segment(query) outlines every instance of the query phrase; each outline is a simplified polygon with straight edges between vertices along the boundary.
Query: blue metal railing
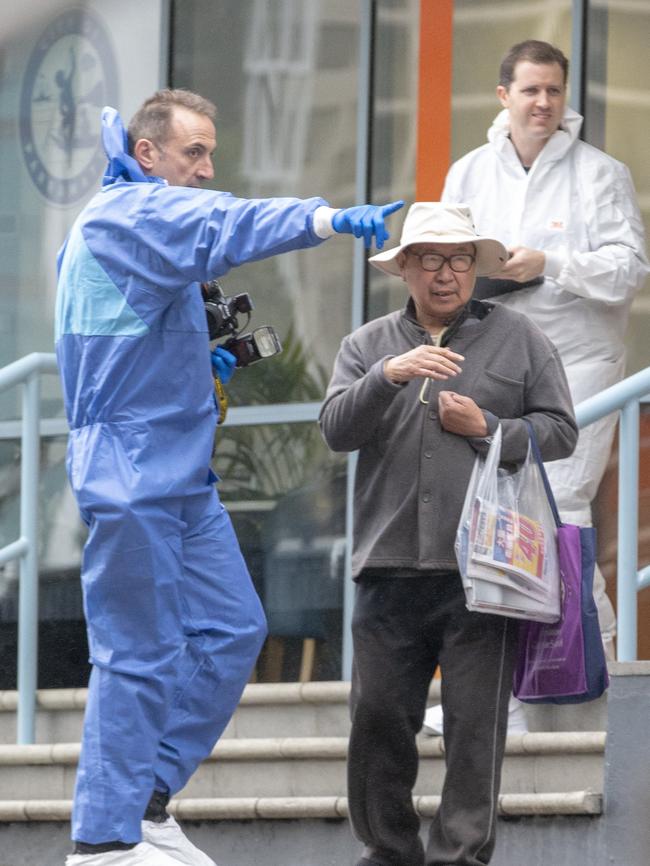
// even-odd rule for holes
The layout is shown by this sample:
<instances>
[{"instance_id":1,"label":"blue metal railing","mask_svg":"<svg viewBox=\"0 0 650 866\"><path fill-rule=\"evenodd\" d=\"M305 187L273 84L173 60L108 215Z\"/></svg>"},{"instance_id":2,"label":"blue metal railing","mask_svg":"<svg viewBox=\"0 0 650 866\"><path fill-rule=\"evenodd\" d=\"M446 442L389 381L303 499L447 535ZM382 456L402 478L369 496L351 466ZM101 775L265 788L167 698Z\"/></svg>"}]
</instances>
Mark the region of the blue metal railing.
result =
<instances>
[{"instance_id":1,"label":"blue metal railing","mask_svg":"<svg viewBox=\"0 0 650 866\"><path fill-rule=\"evenodd\" d=\"M650 567L638 572L638 495L639 473L639 404L645 400L650 393L650 367L630 377L581 403L576 408L576 415L580 428L584 427L620 409L619 433L617 587L617 658L621 661L631 661L637 659L637 611L638 591L650 584Z\"/></svg>"},{"instance_id":2,"label":"blue metal railing","mask_svg":"<svg viewBox=\"0 0 650 866\"><path fill-rule=\"evenodd\" d=\"M18 429L14 423L0 424L0 439L3 426L10 431L3 437L14 436L19 428L22 444L20 521L20 537L0 550L0 567L13 560L19 560L18 663L18 692L17 743L24 744L34 743L37 675L38 579L38 496L40 435L60 435L67 429L63 419L50 419L40 423L40 375L58 373L54 354L33 353L0 370L0 393L19 384L23 386L22 423ZM615 411L620 411L619 444L619 492L617 582L618 658L624 661L637 659L637 592L650 584L650 566L637 572L639 448L639 405L650 393L650 367L578 405L576 411L579 427L584 427Z\"/></svg>"},{"instance_id":3,"label":"blue metal railing","mask_svg":"<svg viewBox=\"0 0 650 866\"><path fill-rule=\"evenodd\" d=\"M0 550L0 566L14 560L19 559L18 654L17 686L18 690L17 739L18 744L33 744L35 729L35 700L37 681L38 578L38 496L40 453L40 374L58 372L54 354L33 353L0 370L0 392L22 383L23 388L22 405L21 462L20 537Z\"/></svg>"}]
</instances>

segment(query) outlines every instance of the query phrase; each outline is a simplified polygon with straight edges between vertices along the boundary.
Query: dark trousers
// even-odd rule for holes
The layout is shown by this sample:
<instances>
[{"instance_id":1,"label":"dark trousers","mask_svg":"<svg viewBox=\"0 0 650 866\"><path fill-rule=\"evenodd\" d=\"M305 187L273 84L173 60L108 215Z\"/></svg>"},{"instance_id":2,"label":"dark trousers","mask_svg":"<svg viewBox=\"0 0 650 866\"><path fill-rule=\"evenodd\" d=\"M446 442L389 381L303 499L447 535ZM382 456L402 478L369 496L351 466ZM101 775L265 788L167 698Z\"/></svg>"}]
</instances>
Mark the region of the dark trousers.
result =
<instances>
[{"instance_id":1,"label":"dark trousers","mask_svg":"<svg viewBox=\"0 0 650 866\"><path fill-rule=\"evenodd\" d=\"M420 577L361 578L358 584L353 621L354 656L351 701L352 726L348 762L348 792L350 816L354 832L365 845L364 857L384 866L481 866L488 863L494 848L498 795L507 728L507 713L516 648L517 622L509 618L467 611L460 576L456 573L430 573ZM419 835L419 820L411 802L418 769L416 737L422 726L430 683L437 664L441 667L444 734L447 767L441 805L432 825L425 853Z\"/></svg>"}]
</instances>

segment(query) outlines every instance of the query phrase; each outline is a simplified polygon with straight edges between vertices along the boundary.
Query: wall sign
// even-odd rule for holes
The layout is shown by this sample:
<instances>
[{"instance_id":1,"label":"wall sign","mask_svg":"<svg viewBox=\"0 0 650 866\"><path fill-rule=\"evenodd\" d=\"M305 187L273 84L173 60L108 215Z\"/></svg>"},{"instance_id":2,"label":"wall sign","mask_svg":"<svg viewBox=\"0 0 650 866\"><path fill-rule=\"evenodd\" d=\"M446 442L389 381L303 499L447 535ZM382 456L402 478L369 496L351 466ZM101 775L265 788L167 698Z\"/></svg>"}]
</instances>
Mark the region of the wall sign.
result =
<instances>
[{"instance_id":1,"label":"wall sign","mask_svg":"<svg viewBox=\"0 0 650 866\"><path fill-rule=\"evenodd\" d=\"M51 21L36 43L28 61L21 89L20 130L21 149L29 175L42 195L52 203L66 205L79 200L96 183L106 161L100 141L100 113L104 105L117 105L119 101L117 63L107 30L99 16L87 9L74 8L63 13Z\"/></svg>"}]
</instances>

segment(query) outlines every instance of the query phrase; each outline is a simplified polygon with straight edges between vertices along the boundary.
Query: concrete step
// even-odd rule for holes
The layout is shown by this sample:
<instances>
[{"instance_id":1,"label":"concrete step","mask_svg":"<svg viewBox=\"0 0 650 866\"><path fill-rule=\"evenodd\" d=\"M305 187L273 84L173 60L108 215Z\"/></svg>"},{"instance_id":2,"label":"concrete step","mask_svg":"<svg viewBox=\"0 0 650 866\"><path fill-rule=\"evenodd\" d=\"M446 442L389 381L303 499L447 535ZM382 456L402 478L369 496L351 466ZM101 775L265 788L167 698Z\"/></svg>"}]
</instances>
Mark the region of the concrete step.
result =
<instances>
[{"instance_id":1,"label":"concrete step","mask_svg":"<svg viewBox=\"0 0 650 866\"><path fill-rule=\"evenodd\" d=\"M347 798L342 796L319 797L315 796L295 797L205 798L183 798L172 800L168 809L179 821L235 821L258 820L337 819L348 818ZM602 814L602 795L588 790L537 794L501 794L498 803L499 814L508 817L574 815L592 816ZM72 800L14 800L0 802L0 822L65 822L70 820ZM439 810L440 796L421 795L413 798L415 810L422 817L432 817Z\"/></svg>"},{"instance_id":2,"label":"concrete step","mask_svg":"<svg viewBox=\"0 0 650 866\"><path fill-rule=\"evenodd\" d=\"M362 845L353 836L347 816L346 797L277 798L205 799L187 799L172 801L171 810L182 823L189 838L218 863L239 866L256 864L286 864L296 866L351 866L358 862ZM503 794L499 799L498 853L494 860L502 866L517 866L552 862L545 857L531 859L528 849L531 839L543 851L550 838L559 851L552 861L557 866L612 866L592 853L601 848L599 836L592 840L602 818L602 796L588 790L552 794ZM62 866L71 849L69 824L71 801L0 801L0 866ZM434 796L414 797L414 805L422 821L421 836L425 839L431 817L439 808L439 798ZM647 861L625 861L625 866L645 866ZM561 859L564 851L572 852Z\"/></svg>"},{"instance_id":3,"label":"concrete step","mask_svg":"<svg viewBox=\"0 0 650 866\"><path fill-rule=\"evenodd\" d=\"M346 737L349 732L349 682L313 682L303 683L253 684L246 687L238 709L224 734L225 738L283 737L289 734L300 737L337 736ZM80 741L87 689L63 689L59 690L39 690L37 694L36 743L67 743ZM607 725L607 701L605 696L598 701L574 706L525 706L530 731L604 731ZM0 691L0 743L14 743L16 738L16 723L17 691ZM439 702L440 684L434 680L430 693L430 704Z\"/></svg>"},{"instance_id":4,"label":"concrete step","mask_svg":"<svg viewBox=\"0 0 650 866\"><path fill-rule=\"evenodd\" d=\"M289 732L298 736L347 736L349 731L349 716L348 709L349 683L341 682L252 684L247 686L234 716L224 733L224 738L284 736ZM87 695L87 689L59 689L55 690L38 690L36 697L36 743L76 742L80 740ZM16 738L16 712L19 694L15 691L0 691L0 743L14 743ZM439 688L433 688L431 700L438 700Z\"/></svg>"},{"instance_id":5,"label":"concrete step","mask_svg":"<svg viewBox=\"0 0 650 866\"><path fill-rule=\"evenodd\" d=\"M201 818L197 816L227 814L220 806L213 812L202 805L192 813L198 818L183 820L185 831L196 845L223 866L250 866L255 863L275 866L354 866L358 861L363 846L353 837L349 822L344 818L312 818L299 816L311 813L314 804L306 803L296 815L283 804L260 800L247 814L257 814L255 819ZM577 791L570 803L586 801L587 809L577 813L572 809L565 814L555 809L558 818L540 813L518 815L513 821L510 796L501 798L501 806L508 802L507 812L498 820L497 847L493 860L495 866L540 866L551 863L559 866L647 866L647 849L638 857L610 858L603 840L602 828L605 817L594 813L592 806L598 807L600 798ZM0 866L62 866L71 849L68 820L21 820L17 818L9 822L0 821ZM421 836L425 842L431 818L422 817ZM266 816L280 812L284 817L275 819ZM344 802L338 802L336 811L344 811Z\"/></svg>"},{"instance_id":6,"label":"concrete step","mask_svg":"<svg viewBox=\"0 0 650 866\"><path fill-rule=\"evenodd\" d=\"M345 795L347 737L265 738L223 739L199 768L181 794L182 798L201 799L227 798L338 797ZM503 794L540 794L587 790L598 793L602 791L603 757L606 735L602 732L512 734L508 737L501 789ZM79 744L30 745L0 745L0 800L66 800L72 796ZM420 771L414 791L415 796L440 795L444 778L444 745L441 738L422 737L419 741Z\"/></svg>"},{"instance_id":7,"label":"concrete step","mask_svg":"<svg viewBox=\"0 0 650 866\"><path fill-rule=\"evenodd\" d=\"M567 708L533 708L533 720L538 718L537 710L548 711L556 732L532 733L509 738L494 863L505 866L553 864L557 866L649 866L650 826L647 820L647 774L650 740L646 735L650 708L650 662L612 664L608 703ZM189 787L172 805L191 839L219 863L237 866L261 863L309 866L355 866L362 848L351 832L343 788L333 794L323 794L320 769L314 767L308 796L266 796L260 783L252 796L235 796L237 789L219 797L212 791L206 796L189 796ZM231 773L237 762L241 772L252 771L262 783L272 773L273 760L298 765L306 745L288 740L286 732L299 733L298 726L323 725L331 710L335 719L332 733L317 745L321 769L325 762L324 753L342 761L341 733L335 726L346 718L347 686L336 683L327 703L321 690L329 684L250 686L227 739L222 740L212 759L206 762L208 772ZM0 807L0 866L62 866L69 849L70 784L62 781L55 797L43 793L36 776L35 788L25 797L7 783ZM19 780L22 768L50 771L57 748L65 771L73 775L79 747L53 744L31 754L28 765L13 746L5 752L5 773ZM422 837L426 838L430 817L440 803L432 784L415 797L416 808L422 816ZM442 764L441 740L421 737L424 756L433 769ZM588 785L579 785L573 763L594 759L601 768ZM517 762L528 762L528 782L533 781L535 788L518 792L510 773L516 774ZM579 732L586 718L606 719L608 726L604 762L601 749L605 738L600 723L590 732ZM555 774L563 773L561 788L553 791L544 761L556 761ZM246 736L243 715L250 710L259 716L250 719L254 736ZM563 718L579 718L574 732L562 732ZM266 724L263 706L269 705L278 718ZM247 749L250 740L253 758L244 761L238 751ZM269 732L278 725L281 735L274 738ZM259 760L265 748L268 760ZM304 720L293 724L294 715Z\"/></svg>"}]
</instances>

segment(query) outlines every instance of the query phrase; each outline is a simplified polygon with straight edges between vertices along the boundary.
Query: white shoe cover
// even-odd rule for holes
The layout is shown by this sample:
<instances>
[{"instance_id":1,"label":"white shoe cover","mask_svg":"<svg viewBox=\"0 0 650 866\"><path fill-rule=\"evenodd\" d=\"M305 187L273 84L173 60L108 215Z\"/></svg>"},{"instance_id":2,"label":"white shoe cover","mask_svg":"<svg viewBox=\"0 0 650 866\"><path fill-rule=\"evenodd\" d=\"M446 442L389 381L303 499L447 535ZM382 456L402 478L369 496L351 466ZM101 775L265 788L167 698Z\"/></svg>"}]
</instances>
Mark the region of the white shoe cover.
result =
<instances>
[{"instance_id":1,"label":"white shoe cover","mask_svg":"<svg viewBox=\"0 0 650 866\"><path fill-rule=\"evenodd\" d=\"M65 866L179 866L190 861L180 861L165 854L145 842L143 842L128 850L118 850L94 854L73 854L66 857Z\"/></svg>"},{"instance_id":2,"label":"white shoe cover","mask_svg":"<svg viewBox=\"0 0 650 866\"><path fill-rule=\"evenodd\" d=\"M422 732L430 736L441 736L443 732L443 714L442 705L435 705L428 708L425 714Z\"/></svg>"},{"instance_id":3,"label":"white shoe cover","mask_svg":"<svg viewBox=\"0 0 650 866\"><path fill-rule=\"evenodd\" d=\"M523 704L517 699L511 696L509 701L508 712L508 734L521 734L529 732ZM423 733L432 736L440 736L443 734L444 724L442 705L436 705L427 709L424 719L423 728Z\"/></svg>"},{"instance_id":4,"label":"white shoe cover","mask_svg":"<svg viewBox=\"0 0 650 866\"><path fill-rule=\"evenodd\" d=\"M524 704L512 695L509 700L508 715L508 723L507 734L521 734L528 733L528 726Z\"/></svg>"},{"instance_id":5,"label":"white shoe cover","mask_svg":"<svg viewBox=\"0 0 650 866\"><path fill-rule=\"evenodd\" d=\"M159 823L148 821L142 821L142 835L145 842L173 858L175 863L179 862L188 866L216 866L215 862L199 849L187 838L174 818L170 816L165 822Z\"/></svg>"}]
</instances>

